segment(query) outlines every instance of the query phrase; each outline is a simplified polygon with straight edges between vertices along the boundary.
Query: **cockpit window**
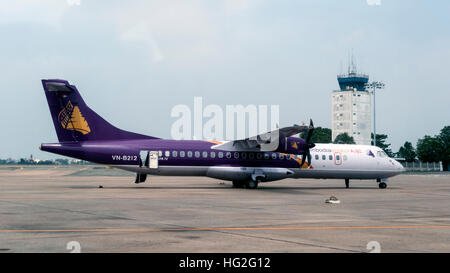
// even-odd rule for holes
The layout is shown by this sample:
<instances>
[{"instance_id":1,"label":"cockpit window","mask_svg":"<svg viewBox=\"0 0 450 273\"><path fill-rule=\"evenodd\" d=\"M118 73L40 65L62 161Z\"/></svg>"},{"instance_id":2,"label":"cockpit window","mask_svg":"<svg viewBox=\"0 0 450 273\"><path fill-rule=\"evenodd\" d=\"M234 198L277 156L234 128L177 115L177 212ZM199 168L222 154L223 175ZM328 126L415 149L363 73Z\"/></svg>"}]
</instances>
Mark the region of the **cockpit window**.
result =
<instances>
[{"instance_id":1,"label":"cockpit window","mask_svg":"<svg viewBox=\"0 0 450 273\"><path fill-rule=\"evenodd\" d=\"M381 150L382 151L377 151L377 155L378 157L382 157L383 158L388 157L388 156L385 152Z\"/></svg>"}]
</instances>

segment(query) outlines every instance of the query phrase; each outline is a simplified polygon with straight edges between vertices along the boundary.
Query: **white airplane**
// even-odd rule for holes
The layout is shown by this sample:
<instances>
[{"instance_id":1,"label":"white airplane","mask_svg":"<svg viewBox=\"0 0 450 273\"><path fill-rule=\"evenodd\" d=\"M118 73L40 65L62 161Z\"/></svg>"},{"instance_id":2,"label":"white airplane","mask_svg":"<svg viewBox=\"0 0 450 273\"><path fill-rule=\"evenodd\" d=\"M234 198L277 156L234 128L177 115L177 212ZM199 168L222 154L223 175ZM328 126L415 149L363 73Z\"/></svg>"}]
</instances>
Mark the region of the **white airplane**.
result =
<instances>
[{"instance_id":1,"label":"white airplane","mask_svg":"<svg viewBox=\"0 0 450 273\"><path fill-rule=\"evenodd\" d=\"M350 179L375 179L381 188L387 188L386 179L400 173L404 170L401 164L390 158L379 147L359 145L316 144L310 143L314 127L311 121L309 126L297 125L282 128L250 138L226 142L195 140L170 140L128 132L115 127L103 119L86 105L75 87L64 80L42 80L59 143L41 143L40 150L116 167L136 173L135 183L143 183L148 175L189 176L203 176L232 181L234 187L257 188L259 183L268 182L289 178L333 178L344 179L348 188ZM306 133L304 139L292 136L302 132Z\"/></svg>"}]
</instances>

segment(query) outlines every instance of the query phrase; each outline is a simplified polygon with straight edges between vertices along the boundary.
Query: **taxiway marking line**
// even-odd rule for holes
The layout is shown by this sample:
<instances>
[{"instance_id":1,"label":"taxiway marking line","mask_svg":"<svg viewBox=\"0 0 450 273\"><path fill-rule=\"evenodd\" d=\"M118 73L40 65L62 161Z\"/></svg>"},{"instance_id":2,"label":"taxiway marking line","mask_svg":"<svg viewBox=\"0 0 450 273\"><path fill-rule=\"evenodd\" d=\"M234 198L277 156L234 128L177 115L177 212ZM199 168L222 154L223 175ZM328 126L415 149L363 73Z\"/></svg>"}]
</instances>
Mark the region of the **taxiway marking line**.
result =
<instances>
[{"instance_id":1,"label":"taxiway marking line","mask_svg":"<svg viewBox=\"0 0 450 273\"><path fill-rule=\"evenodd\" d=\"M194 228L104 228L82 229L33 229L11 230L0 230L0 233L13 233L36 232L143 232L166 231L207 231L230 230L353 230L360 229L358 230L371 229L450 229L450 225L418 225L416 226L331 226L293 227L216 227Z\"/></svg>"}]
</instances>

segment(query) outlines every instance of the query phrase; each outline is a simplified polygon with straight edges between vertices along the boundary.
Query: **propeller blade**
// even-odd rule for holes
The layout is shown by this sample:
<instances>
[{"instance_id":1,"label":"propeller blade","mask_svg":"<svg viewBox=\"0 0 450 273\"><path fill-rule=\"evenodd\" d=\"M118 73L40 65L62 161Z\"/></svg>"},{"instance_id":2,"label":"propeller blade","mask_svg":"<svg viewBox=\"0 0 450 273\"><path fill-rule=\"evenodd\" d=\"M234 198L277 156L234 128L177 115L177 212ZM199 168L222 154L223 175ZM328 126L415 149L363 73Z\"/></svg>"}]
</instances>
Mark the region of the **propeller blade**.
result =
<instances>
[{"instance_id":1,"label":"propeller blade","mask_svg":"<svg viewBox=\"0 0 450 273\"><path fill-rule=\"evenodd\" d=\"M302 163L300 167L303 167L307 159L309 165L311 165L311 160L310 148L316 147L314 143L310 143L314 129L314 125L312 119L310 119L310 124L305 136L306 148L302 156Z\"/></svg>"},{"instance_id":2,"label":"propeller blade","mask_svg":"<svg viewBox=\"0 0 450 273\"><path fill-rule=\"evenodd\" d=\"M314 129L314 125L312 119L310 119L310 123L307 133L306 141L309 145Z\"/></svg>"},{"instance_id":3,"label":"propeller blade","mask_svg":"<svg viewBox=\"0 0 450 273\"><path fill-rule=\"evenodd\" d=\"M311 156L309 148L307 152L307 157L308 165L311 166L312 157Z\"/></svg>"},{"instance_id":4,"label":"propeller blade","mask_svg":"<svg viewBox=\"0 0 450 273\"><path fill-rule=\"evenodd\" d=\"M304 166L302 165L304 165L306 161L307 153L309 150L310 149L308 149L304 151L302 155L302 162L300 166L300 168Z\"/></svg>"}]
</instances>

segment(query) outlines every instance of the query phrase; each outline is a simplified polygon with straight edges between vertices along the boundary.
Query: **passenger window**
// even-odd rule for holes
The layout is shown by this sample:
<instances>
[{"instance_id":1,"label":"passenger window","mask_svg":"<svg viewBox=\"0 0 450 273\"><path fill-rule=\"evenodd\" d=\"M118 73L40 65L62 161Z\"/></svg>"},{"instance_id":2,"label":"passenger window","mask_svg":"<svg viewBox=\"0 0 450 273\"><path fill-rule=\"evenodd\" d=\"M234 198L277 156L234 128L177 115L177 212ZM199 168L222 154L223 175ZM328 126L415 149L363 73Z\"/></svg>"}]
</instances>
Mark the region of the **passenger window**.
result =
<instances>
[{"instance_id":1,"label":"passenger window","mask_svg":"<svg viewBox=\"0 0 450 273\"><path fill-rule=\"evenodd\" d=\"M241 154L241 158L246 159L247 157L247 153L246 152L242 152Z\"/></svg>"},{"instance_id":2,"label":"passenger window","mask_svg":"<svg viewBox=\"0 0 450 273\"><path fill-rule=\"evenodd\" d=\"M223 152L219 152L218 155L219 158L223 158Z\"/></svg>"},{"instance_id":3,"label":"passenger window","mask_svg":"<svg viewBox=\"0 0 450 273\"><path fill-rule=\"evenodd\" d=\"M188 151L187 154L189 158L191 158L193 154L192 151Z\"/></svg>"},{"instance_id":4,"label":"passenger window","mask_svg":"<svg viewBox=\"0 0 450 273\"><path fill-rule=\"evenodd\" d=\"M227 151L226 156L228 159L231 158L231 154L232 153L228 152Z\"/></svg>"},{"instance_id":5,"label":"passenger window","mask_svg":"<svg viewBox=\"0 0 450 273\"><path fill-rule=\"evenodd\" d=\"M316 154L315 156L315 160L319 160L319 155Z\"/></svg>"},{"instance_id":6,"label":"passenger window","mask_svg":"<svg viewBox=\"0 0 450 273\"><path fill-rule=\"evenodd\" d=\"M239 158L239 153L237 152L234 153L234 158L237 159Z\"/></svg>"},{"instance_id":7,"label":"passenger window","mask_svg":"<svg viewBox=\"0 0 450 273\"><path fill-rule=\"evenodd\" d=\"M195 153L194 153L196 158L199 158L200 156L200 152L199 151L195 151Z\"/></svg>"},{"instance_id":8,"label":"passenger window","mask_svg":"<svg viewBox=\"0 0 450 273\"><path fill-rule=\"evenodd\" d=\"M338 155L336 155L336 160L339 161L340 160L340 156Z\"/></svg>"},{"instance_id":9,"label":"passenger window","mask_svg":"<svg viewBox=\"0 0 450 273\"><path fill-rule=\"evenodd\" d=\"M333 160L333 155L329 155L329 160Z\"/></svg>"},{"instance_id":10,"label":"passenger window","mask_svg":"<svg viewBox=\"0 0 450 273\"><path fill-rule=\"evenodd\" d=\"M208 152L204 151L203 153L202 151L202 156L203 158L207 158L208 154Z\"/></svg>"},{"instance_id":11,"label":"passenger window","mask_svg":"<svg viewBox=\"0 0 450 273\"><path fill-rule=\"evenodd\" d=\"M249 153L249 159L254 159L254 153Z\"/></svg>"},{"instance_id":12,"label":"passenger window","mask_svg":"<svg viewBox=\"0 0 450 273\"><path fill-rule=\"evenodd\" d=\"M184 151L180 151L180 157L183 157L181 158L185 157L185 152Z\"/></svg>"},{"instance_id":13,"label":"passenger window","mask_svg":"<svg viewBox=\"0 0 450 273\"><path fill-rule=\"evenodd\" d=\"M172 151L172 155L173 157L177 157L178 156L178 152L176 151Z\"/></svg>"},{"instance_id":14,"label":"passenger window","mask_svg":"<svg viewBox=\"0 0 450 273\"><path fill-rule=\"evenodd\" d=\"M165 157L169 157L170 155L170 151L165 151Z\"/></svg>"},{"instance_id":15,"label":"passenger window","mask_svg":"<svg viewBox=\"0 0 450 273\"><path fill-rule=\"evenodd\" d=\"M269 157L269 153L264 153L264 159L267 159L265 160L269 159L270 155Z\"/></svg>"},{"instance_id":16,"label":"passenger window","mask_svg":"<svg viewBox=\"0 0 450 273\"><path fill-rule=\"evenodd\" d=\"M326 160L326 155L322 155L322 160Z\"/></svg>"},{"instance_id":17,"label":"passenger window","mask_svg":"<svg viewBox=\"0 0 450 273\"><path fill-rule=\"evenodd\" d=\"M279 159L282 160L284 159L284 155L283 154L279 154Z\"/></svg>"},{"instance_id":18,"label":"passenger window","mask_svg":"<svg viewBox=\"0 0 450 273\"><path fill-rule=\"evenodd\" d=\"M262 158L262 154L261 153L257 153L257 156L256 154L257 159L261 159Z\"/></svg>"},{"instance_id":19,"label":"passenger window","mask_svg":"<svg viewBox=\"0 0 450 273\"><path fill-rule=\"evenodd\" d=\"M277 159L277 154L276 153L272 153L272 159L275 159L273 160Z\"/></svg>"},{"instance_id":20,"label":"passenger window","mask_svg":"<svg viewBox=\"0 0 450 273\"><path fill-rule=\"evenodd\" d=\"M162 151L158 151L159 158L160 157L162 157Z\"/></svg>"},{"instance_id":21,"label":"passenger window","mask_svg":"<svg viewBox=\"0 0 450 273\"><path fill-rule=\"evenodd\" d=\"M211 152L210 154L211 158L215 158L216 156L215 152Z\"/></svg>"},{"instance_id":22,"label":"passenger window","mask_svg":"<svg viewBox=\"0 0 450 273\"><path fill-rule=\"evenodd\" d=\"M343 155L343 160L347 160L347 155Z\"/></svg>"}]
</instances>

